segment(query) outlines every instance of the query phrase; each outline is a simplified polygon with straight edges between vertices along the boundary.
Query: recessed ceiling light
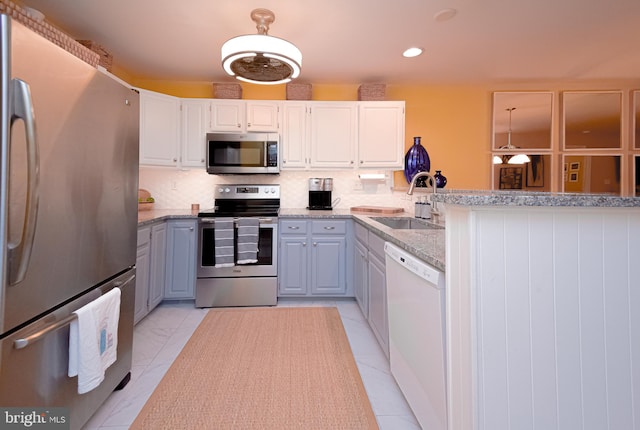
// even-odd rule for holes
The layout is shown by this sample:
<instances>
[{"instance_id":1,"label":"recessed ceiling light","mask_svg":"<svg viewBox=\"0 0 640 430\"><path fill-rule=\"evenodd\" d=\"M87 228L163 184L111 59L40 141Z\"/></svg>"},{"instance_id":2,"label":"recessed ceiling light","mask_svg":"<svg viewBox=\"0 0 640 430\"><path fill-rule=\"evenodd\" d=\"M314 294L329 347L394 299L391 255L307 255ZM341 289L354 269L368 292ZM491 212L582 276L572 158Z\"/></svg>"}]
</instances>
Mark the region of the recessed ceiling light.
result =
<instances>
[{"instance_id":1,"label":"recessed ceiling light","mask_svg":"<svg viewBox=\"0 0 640 430\"><path fill-rule=\"evenodd\" d=\"M457 10L452 8L445 8L447 9L443 9L438 12L434 14L434 20L438 22L442 22L447 21L451 19L457 14Z\"/></svg>"},{"instance_id":2,"label":"recessed ceiling light","mask_svg":"<svg viewBox=\"0 0 640 430\"><path fill-rule=\"evenodd\" d=\"M403 52L403 56L409 58L418 56L422 54L423 53L423 49L421 48L413 47L408 49Z\"/></svg>"}]
</instances>

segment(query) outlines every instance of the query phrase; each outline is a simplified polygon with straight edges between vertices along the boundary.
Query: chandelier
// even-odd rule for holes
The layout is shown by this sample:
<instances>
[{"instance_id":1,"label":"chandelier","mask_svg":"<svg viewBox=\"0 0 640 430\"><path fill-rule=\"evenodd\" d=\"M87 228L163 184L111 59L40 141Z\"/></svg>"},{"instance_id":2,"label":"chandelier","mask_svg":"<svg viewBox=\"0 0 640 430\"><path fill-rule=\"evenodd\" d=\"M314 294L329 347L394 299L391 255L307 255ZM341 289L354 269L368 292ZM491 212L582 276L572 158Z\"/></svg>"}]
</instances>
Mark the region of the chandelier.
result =
<instances>
[{"instance_id":1,"label":"chandelier","mask_svg":"<svg viewBox=\"0 0 640 430\"><path fill-rule=\"evenodd\" d=\"M504 155L501 157L497 155L493 155L493 164L523 164L531 162L530 157L523 153L513 155ZM512 111L516 109L515 107L505 108L509 113L509 121L508 136L507 145L502 146L498 149L511 150L519 149L519 148L511 144L511 138L512 131L511 127L512 115Z\"/></svg>"}]
</instances>

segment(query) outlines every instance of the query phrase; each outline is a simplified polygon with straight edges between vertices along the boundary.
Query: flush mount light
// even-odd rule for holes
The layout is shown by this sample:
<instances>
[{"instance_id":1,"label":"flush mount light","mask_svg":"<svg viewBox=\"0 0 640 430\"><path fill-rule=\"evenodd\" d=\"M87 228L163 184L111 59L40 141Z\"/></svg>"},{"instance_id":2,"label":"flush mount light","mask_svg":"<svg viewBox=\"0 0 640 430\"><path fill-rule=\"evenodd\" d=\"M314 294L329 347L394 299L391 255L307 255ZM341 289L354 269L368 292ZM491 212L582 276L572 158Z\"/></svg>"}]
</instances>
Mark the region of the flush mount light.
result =
<instances>
[{"instance_id":1,"label":"flush mount light","mask_svg":"<svg viewBox=\"0 0 640 430\"><path fill-rule=\"evenodd\" d=\"M411 47L403 52L403 56L409 58L415 57L420 55L424 52L422 48L415 47Z\"/></svg>"},{"instance_id":2,"label":"flush mount light","mask_svg":"<svg viewBox=\"0 0 640 430\"><path fill-rule=\"evenodd\" d=\"M457 15L457 10L452 8L447 8L441 10L434 14L434 20L437 22L443 22L447 21L451 19Z\"/></svg>"},{"instance_id":3,"label":"flush mount light","mask_svg":"<svg viewBox=\"0 0 640 430\"><path fill-rule=\"evenodd\" d=\"M286 40L274 37L268 35L269 25L275 21L275 15L268 9L256 9L251 12L251 18L256 24L258 34L237 36L224 43L221 49L223 70L228 74L242 81L259 84L280 84L288 82L298 77L301 71L302 59L301 51L294 45Z\"/></svg>"}]
</instances>

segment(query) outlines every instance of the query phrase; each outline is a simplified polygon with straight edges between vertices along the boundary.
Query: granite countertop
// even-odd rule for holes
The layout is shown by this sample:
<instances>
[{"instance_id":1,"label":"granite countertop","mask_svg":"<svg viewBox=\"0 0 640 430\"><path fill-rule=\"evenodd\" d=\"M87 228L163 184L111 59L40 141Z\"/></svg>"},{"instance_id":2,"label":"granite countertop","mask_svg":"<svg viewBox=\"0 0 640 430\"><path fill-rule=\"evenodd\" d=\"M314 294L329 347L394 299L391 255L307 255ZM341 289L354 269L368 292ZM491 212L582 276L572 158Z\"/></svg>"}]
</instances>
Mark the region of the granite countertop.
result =
<instances>
[{"instance_id":1,"label":"granite countertop","mask_svg":"<svg viewBox=\"0 0 640 430\"><path fill-rule=\"evenodd\" d=\"M366 215L359 213L353 213L348 209L320 210L309 210L305 208L280 208L279 218L298 218L302 217L313 219L351 219L367 228L387 241L391 242L441 271L445 270L445 229L414 229L410 230L392 229L371 218L388 215L375 214ZM192 218L197 219L198 212L187 209L164 209L138 212L138 226L142 226L163 220ZM407 213L389 215L393 217L412 217Z\"/></svg>"},{"instance_id":2,"label":"granite countertop","mask_svg":"<svg viewBox=\"0 0 640 430\"><path fill-rule=\"evenodd\" d=\"M441 202L447 204L467 206L528 206L553 207L640 207L640 197L622 197L614 195L604 194L551 193L545 192L501 191L455 190L443 190L430 195L431 201Z\"/></svg>"},{"instance_id":3,"label":"granite countertop","mask_svg":"<svg viewBox=\"0 0 640 430\"><path fill-rule=\"evenodd\" d=\"M193 211L189 209L163 209L159 210L138 211L138 225L139 227L159 221L173 218L177 219L192 218L197 219L198 215L198 211Z\"/></svg>"},{"instance_id":4,"label":"granite countertop","mask_svg":"<svg viewBox=\"0 0 640 430\"><path fill-rule=\"evenodd\" d=\"M369 229L387 241L396 245L438 269L445 272L445 229L413 229L409 230L393 229L375 221L374 217L413 217L407 213L389 215L353 213L348 209L337 209L325 211L291 208L280 208L279 218L293 218L297 217L314 218L350 218Z\"/></svg>"}]
</instances>

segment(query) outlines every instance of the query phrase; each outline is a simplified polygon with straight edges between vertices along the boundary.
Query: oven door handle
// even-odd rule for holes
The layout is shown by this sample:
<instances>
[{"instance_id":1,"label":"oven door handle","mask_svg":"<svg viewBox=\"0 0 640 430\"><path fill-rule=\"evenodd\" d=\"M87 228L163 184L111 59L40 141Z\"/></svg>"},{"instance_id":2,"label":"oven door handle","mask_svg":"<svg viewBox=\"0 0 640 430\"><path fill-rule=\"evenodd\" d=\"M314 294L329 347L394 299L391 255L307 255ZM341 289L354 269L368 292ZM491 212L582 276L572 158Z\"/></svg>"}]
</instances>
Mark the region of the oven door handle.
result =
<instances>
[{"instance_id":1,"label":"oven door handle","mask_svg":"<svg viewBox=\"0 0 640 430\"><path fill-rule=\"evenodd\" d=\"M275 224L275 222L274 218L259 218L259 221L260 225L271 225ZM215 222L215 218L200 218L200 222L208 224L212 224ZM234 223L236 223L239 219L240 218L234 218Z\"/></svg>"}]
</instances>

